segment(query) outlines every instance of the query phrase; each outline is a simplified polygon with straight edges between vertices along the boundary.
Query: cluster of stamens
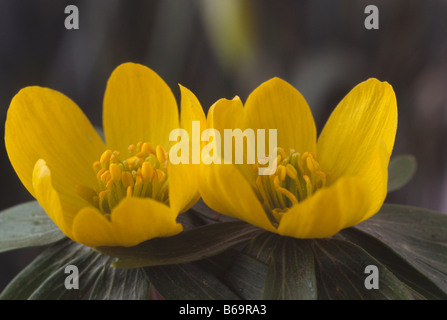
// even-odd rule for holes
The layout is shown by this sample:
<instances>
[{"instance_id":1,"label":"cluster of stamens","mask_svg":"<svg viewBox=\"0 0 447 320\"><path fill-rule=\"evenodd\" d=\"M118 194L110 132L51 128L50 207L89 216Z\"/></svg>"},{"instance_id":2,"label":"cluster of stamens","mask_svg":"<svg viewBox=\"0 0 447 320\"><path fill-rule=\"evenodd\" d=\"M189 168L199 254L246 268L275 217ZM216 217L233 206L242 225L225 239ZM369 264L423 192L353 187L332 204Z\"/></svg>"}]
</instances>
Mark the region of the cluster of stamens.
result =
<instances>
[{"instance_id":1,"label":"cluster of stamens","mask_svg":"<svg viewBox=\"0 0 447 320\"><path fill-rule=\"evenodd\" d=\"M85 199L95 206L103 213L107 215L111 213L112 209L125 197L148 197L167 204L169 203L167 162L168 160L167 154L163 147L159 145L154 149L151 143L147 142L144 143L140 142L135 145L128 146L128 155L124 161L119 158L123 155L118 151L106 150L101 156L99 161L94 161L93 166L98 182L98 189L94 190L84 187L78 188L78 193Z\"/></svg>"},{"instance_id":2,"label":"cluster of stamens","mask_svg":"<svg viewBox=\"0 0 447 320\"><path fill-rule=\"evenodd\" d=\"M302 201L314 194L317 189L325 187L326 183L326 174L319 169L319 164L316 160L316 155L311 152L305 152L301 154L292 150L286 151L281 148L277 148L277 156L272 168L277 170L268 175L258 175L256 181L257 191L265 209L270 219L274 225L277 225L283 212L294 204ZM265 167L268 165L262 165L258 163L255 167L256 171L261 167Z\"/></svg>"}]
</instances>

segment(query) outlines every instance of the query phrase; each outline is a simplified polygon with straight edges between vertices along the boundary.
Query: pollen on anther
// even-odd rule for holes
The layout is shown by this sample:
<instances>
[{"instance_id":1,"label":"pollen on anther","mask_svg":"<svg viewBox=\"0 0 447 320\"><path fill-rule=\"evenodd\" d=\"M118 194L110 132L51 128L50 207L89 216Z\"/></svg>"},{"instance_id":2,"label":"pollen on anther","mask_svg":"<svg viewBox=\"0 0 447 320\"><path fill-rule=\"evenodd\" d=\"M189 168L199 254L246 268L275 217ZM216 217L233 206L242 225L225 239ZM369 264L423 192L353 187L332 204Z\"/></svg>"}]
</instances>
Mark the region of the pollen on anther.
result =
<instances>
[{"instance_id":1,"label":"pollen on anther","mask_svg":"<svg viewBox=\"0 0 447 320\"><path fill-rule=\"evenodd\" d=\"M162 163L166 161L166 153L164 149L161 145L157 145L156 150L156 154L158 161Z\"/></svg>"},{"instance_id":2,"label":"pollen on anther","mask_svg":"<svg viewBox=\"0 0 447 320\"><path fill-rule=\"evenodd\" d=\"M121 170L118 164L112 163L111 165L110 163L109 172L110 170L112 180L116 182L120 180L121 176Z\"/></svg>"},{"instance_id":3,"label":"pollen on anther","mask_svg":"<svg viewBox=\"0 0 447 320\"><path fill-rule=\"evenodd\" d=\"M144 162L141 169L141 172L143 179L148 181L152 179L154 171L154 170L150 162Z\"/></svg>"},{"instance_id":4,"label":"pollen on anther","mask_svg":"<svg viewBox=\"0 0 447 320\"><path fill-rule=\"evenodd\" d=\"M101 156L100 158L100 162L103 167L106 167L108 162L109 162L111 157L113 153L112 150L106 150Z\"/></svg>"},{"instance_id":5,"label":"pollen on anther","mask_svg":"<svg viewBox=\"0 0 447 320\"><path fill-rule=\"evenodd\" d=\"M149 154L154 152L154 150L152 144L148 142L144 142L146 143L143 143L141 151L146 154L149 155Z\"/></svg>"}]
</instances>

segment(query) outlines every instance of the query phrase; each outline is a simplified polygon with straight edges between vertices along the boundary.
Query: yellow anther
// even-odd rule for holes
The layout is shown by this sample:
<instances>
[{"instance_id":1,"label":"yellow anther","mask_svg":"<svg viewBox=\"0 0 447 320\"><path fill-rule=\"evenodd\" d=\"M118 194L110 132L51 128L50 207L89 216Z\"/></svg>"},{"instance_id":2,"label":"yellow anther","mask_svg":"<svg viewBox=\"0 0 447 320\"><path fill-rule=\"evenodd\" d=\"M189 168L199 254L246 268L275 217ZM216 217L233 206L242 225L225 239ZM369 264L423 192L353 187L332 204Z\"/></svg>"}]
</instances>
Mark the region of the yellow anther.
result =
<instances>
[{"instance_id":1,"label":"yellow anther","mask_svg":"<svg viewBox=\"0 0 447 320\"><path fill-rule=\"evenodd\" d=\"M129 170L133 170L135 168L136 162L138 158L136 157L131 157L126 160L126 162L129 168Z\"/></svg>"},{"instance_id":2,"label":"yellow anther","mask_svg":"<svg viewBox=\"0 0 447 320\"><path fill-rule=\"evenodd\" d=\"M284 181L286 177L287 171L285 166L281 165L278 166L279 177L281 181Z\"/></svg>"},{"instance_id":3,"label":"yellow anther","mask_svg":"<svg viewBox=\"0 0 447 320\"><path fill-rule=\"evenodd\" d=\"M107 183L111 178L111 174L109 170L106 170L101 176L100 178L102 182Z\"/></svg>"},{"instance_id":4,"label":"yellow anther","mask_svg":"<svg viewBox=\"0 0 447 320\"><path fill-rule=\"evenodd\" d=\"M310 172L314 172L315 170L311 157L307 157L306 159L306 163L307 167Z\"/></svg>"},{"instance_id":5,"label":"yellow anther","mask_svg":"<svg viewBox=\"0 0 447 320\"><path fill-rule=\"evenodd\" d=\"M109 190L105 190L100 192L99 191L98 197L99 195L99 198L101 201L107 196L110 191Z\"/></svg>"},{"instance_id":6,"label":"yellow anther","mask_svg":"<svg viewBox=\"0 0 447 320\"><path fill-rule=\"evenodd\" d=\"M111 190L113 186L114 182L111 178L106 184L106 188L109 190Z\"/></svg>"},{"instance_id":7,"label":"yellow anther","mask_svg":"<svg viewBox=\"0 0 447 320\"><path fill-rule=\"evenodd\" d=\"M100 162L103 167L107 167L108 162L109 162L111 157L113 153L112 150L106 150L101 156L100 158Z\"/></svg>"},{"instance_id":8,"label":"yellow anther","mask_svg":"<svg viewBox=\"0 0 447 320\"><path fill-rule=\"evenodd\" d=\"M122 172L121 177L122 183L125 188L132 187L134 186L134 180L131 173L127 171L126 172Z\"/></svg>"},{"instance_id":9,"label":"yellow anther","mask_svg":"<svg viewBox=\"0 0 447 320\"><path fill-rule=\"evenodd\" d=\"M97 173L97 178L100 179L102 175L107 169L105 168L100 169Z\"/></svg>"},{"instance_id":10,"label":"yellow anther","mask_svg":"<svg viewBox=\"0 0 447 320\"><path fill-rule=\"evenodd\" d=\"M141 169L141 173L144 180L149 181L151 180L153 176L154 170L150 162L144 162Z\"/></svg>"},{"instance_id":11,"label":"yellow anther","mask_svg":"<svg viewBox=\"0 0 447 320\"><path fill-rule=\"evenodd\" d=\"M306 186L307 196L308 196L312 195L313 187L312 189L312 184L310 178L306 175L304 175L303 178L305 180Z\"/></svg>"},{"instance_id":12,"label":"yellow anther","mask_svg":"<svg viewBox=\"0 0 447 320\"><path fill-rule=\"evenodd\" d=\"M306 161L307 157L309 156L309 152L305 152L301 155L301 159L304 161Z\"/></svg>"},{"instance_id":13,"label":"yellow anther","mask_svg":"<svg viewBox=\"0 0 447 320\"><path fill-rule=\"evenodd\" d=\"M128 150L130 154L133 154L135 151L135 146L133 145L129 145Z\"/></svg>"},{"instance_id":14,"label":"yellow anther","mask_svg":"<svg viewBox=\"0 0 447 320\"><path fill-rule=\"evenodd\" d=\"M297 172L295 168L290 164L287 164L285 168L286 168L286 172L289 177L294 180L297 179Z\"/></svg>"},{"instance_id":15,"label":"yellow anther","mask_svg":"<svg viewBox=\"0 0 447 320\"><path fill-rule=\"evenodd\" d=\"M277 176L275 176L273 180L274 185L276 189L280 188L280 186L279 177Z\"/></svg>"},{"instance_id":16,"label":"yellow anther","mask_svg":"<svg viewBox=\"0 0 447 320\"><path fill-rule=\"evenodd\" d=\"M140 173L138 172L135 179L136 180L135 185L141 185L143 182L143 180Z\"/></svg>"},{"instance_id":17,"label":"yellow anther","mask_svg":"<svg viewBox=\"0 0 447 320\"><path fill-rule=\"evenodd\" d=\"M156 173L157 181L159 182L163 182L166 175L165 174L162 170L158 169L157 168Z\"/></svg>"},{"instance_id":18,"label":"yellow anther","mask_svg":"<svg viewBox=\"0 0 447 320\"><path fill-rule=\"evenodd\" d=\"M141 151L142 143L143 142L138 142L137 145L137 151Z\"/></svg>"},{"instance_id":19,"label":"yellow anther","mask_svg":"<svg viewBox=\"0 0 447 320\"><path fill-rule=\"evenodd\" d=\"M121 178L121 170L118 164L114 163L112 163L111 165L110 163L109 170L111 174L111 177L113 181L118 182Z\"/></svg>"},{"instance_id":20,"label":"yellow anther","mask_svg":"<svg viewBox=\"0 0 447 320\"><path fill-rule=\"evenodd\" d=\"M99 169L100 171L101 165L101 163L99 161L95 161L92 166L93 166L93 168L95 171L96 173Z\"/></svg>"},{"instance_id":21,"label":"yellow anther","mask_svg":"<svg viewBox=\"0 0 447 320\"><path fill-rule=\"evenodd\" d=\"M166 158L166 153L164 149L161 145L157 145L156 150L156 154L157 158L160 163L164 163L167 159Z\"/></svg>"},{"instance_id":22,"label":"yellow anther","mask_svg":"<svg viewBox=\"0 0 447 320\"><path fill-rule=\"evenodd\" d=\"M308 168L310 172L314 172L318 169L319 165L317 161L314 159L312 155L310 155L306 158L306 162L307 168Z\"/></svg>"},{"instance_id":23,"label":"yellow anther","mask_svg":"<svg viewBox=\"0 0 447 320\"><path fill-rule=\"evenodd\" d=\"M132 191L133 191L131 186L128 186L126 190L126 197L128 198L132 197Z\"/></svg>"},{"instance_id":24,"label":"yellow anther","mask_svg":"<svg viewBox=\"0 0 447 320\"><path fill-rule=\"evenodd\" d=\"M149 155L149 154L154 152L154 150L152 144L150 142L147 142L143 143L141 151L146 154Z\"/></svg>"},{"instance_id":25,"label":"yellow anther","mask_svg":"<svg viewBox=\"0 0 447 320\"><path fill-rule=\"evenodd\" d=\"M280 187L276 190L281 193L287 197L292 203L293 204L298 203L298 201L296 197L288 190Z\"/></svg>"}]
</instances>

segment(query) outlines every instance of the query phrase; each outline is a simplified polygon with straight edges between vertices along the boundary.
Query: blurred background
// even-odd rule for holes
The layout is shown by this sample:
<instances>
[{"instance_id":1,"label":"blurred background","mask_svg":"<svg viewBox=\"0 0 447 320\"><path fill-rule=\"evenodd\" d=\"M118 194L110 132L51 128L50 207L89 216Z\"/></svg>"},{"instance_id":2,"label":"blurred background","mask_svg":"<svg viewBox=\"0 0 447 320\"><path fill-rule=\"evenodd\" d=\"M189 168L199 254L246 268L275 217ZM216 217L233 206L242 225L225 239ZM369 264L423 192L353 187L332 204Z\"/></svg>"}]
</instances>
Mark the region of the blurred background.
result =
<instances>
[{"instance_id":1,"label":"blurred background","mask_svg":"<svg viewBox=\"0 0 447 320\"><path fill-rule=\"evenodd\" d=\"M178 99L180 82L196 94L206 111L219 97L231 98L237 94L244 101L253 89L273 76L281 77L297 88L308 101L320 131L335 106L355 85L371 77L390 82L396 92L399 112L399 122L394 154L412 153L418 161L418 171L409 185L389 195L386 201L423 207L447 213L447 168L446 164L447 112L447 0L419 0L369 1L351 0L274 0L86 0L82 1L26 0L0 0L0 132L3 137L7 110L12 97L23 87L37 85L53 88L67 95L81 107L94 125L101 126L102 101L107 79L117 65L129 61L141 63L155 70L169 85ZM32 199L20 182L11 166L3 142L0 146L1 179L0 210ZM39 253L39 248L0 253L0 290ZM66 5L76 5L79 10L79 30L66 30L64 25ZM366 6L373 4L379 9L379 30L367 30L364 25Z\"/></svg>"}]
</instances>

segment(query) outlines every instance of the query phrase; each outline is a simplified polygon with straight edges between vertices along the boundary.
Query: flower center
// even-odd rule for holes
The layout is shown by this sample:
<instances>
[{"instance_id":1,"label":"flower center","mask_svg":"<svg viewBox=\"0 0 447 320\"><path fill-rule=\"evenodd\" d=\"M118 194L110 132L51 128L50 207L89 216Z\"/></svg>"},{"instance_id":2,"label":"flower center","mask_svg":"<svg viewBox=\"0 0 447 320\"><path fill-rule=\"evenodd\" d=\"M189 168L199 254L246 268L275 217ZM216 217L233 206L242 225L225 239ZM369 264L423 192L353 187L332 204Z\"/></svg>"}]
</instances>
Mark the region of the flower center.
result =
<instances>
[{"instance_id":1,"label":"flower center","mask_svg":"<svg viewBox=\"0 0 447 320\"><path fill-rule=\"evenodd\" d=\"M316 155L311 152L305 152L301 154L292 150L286 151L281 148L277 148L276 167L276 171L269 175L258 175L256 181L257 191L269 218L275 226L277 226L282 214L294 204L304 200L311 196L319 189L325 187L326 183L326 174L319 170L319 164L316 160ZM267 166L259 164L254 165L257 173L259 167Z\"/></svg>"},{"instance_id":2,"label":"flower center","mask_svg":"<svg viewBox=\"0 0 447 320\"><path fill-rule=\"evenodd\" d=\"M168 180L167 163L168 159L167 154L163 147L159 145L154 149L151 143L147 142L144 143L140 142L135 145L131 145L127 148L129 153L125 160L121 160L121 153L117 151L107 150L102 154L99 161L94 161L93 166L98 181L99 189L96 191L84 186L78 188L78 194L96 207L103 213L107 215L111 213L112 209L125 197L132 197L151 198L169 205Z\"/></svg>"}]
</instances>

